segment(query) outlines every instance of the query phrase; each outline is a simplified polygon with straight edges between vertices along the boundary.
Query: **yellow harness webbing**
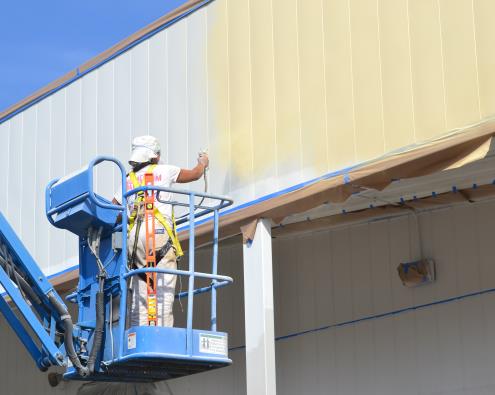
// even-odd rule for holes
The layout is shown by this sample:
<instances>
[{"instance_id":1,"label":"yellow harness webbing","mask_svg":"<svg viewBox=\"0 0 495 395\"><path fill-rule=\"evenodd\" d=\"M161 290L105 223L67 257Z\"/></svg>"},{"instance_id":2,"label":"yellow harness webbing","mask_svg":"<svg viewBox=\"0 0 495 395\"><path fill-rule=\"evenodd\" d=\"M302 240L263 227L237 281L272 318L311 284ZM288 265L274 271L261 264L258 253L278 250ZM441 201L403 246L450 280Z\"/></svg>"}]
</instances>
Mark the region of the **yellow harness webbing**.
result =
<instances>
[{"instance_id":1,"label":"yellow harness webbing","mask_svg":"<svg viewBox=\"0 0 495 395\"><path fill-rule=\"evenodd\" d=\"M167 221L158 209L159 208L154 207L154 213L155 217L165 229L171 241L176 253L176 256L179 257L183 256L184 254L177 236L175 217L173 207L172 210L172 220L173 228L171 228ZM144 192L140 191L142 192L138 192L135 200L133 209L130 214L129 219L128 234L134 226L139 206L143 203L144 199ZM134 171L129 173L129 177L132 183L134 189L144 185L144 176L143 179L143 184L139 183L139 181ZM146 173L152 173L156 165L151 165L147 168Z\"/></svg>"}]
</instances>

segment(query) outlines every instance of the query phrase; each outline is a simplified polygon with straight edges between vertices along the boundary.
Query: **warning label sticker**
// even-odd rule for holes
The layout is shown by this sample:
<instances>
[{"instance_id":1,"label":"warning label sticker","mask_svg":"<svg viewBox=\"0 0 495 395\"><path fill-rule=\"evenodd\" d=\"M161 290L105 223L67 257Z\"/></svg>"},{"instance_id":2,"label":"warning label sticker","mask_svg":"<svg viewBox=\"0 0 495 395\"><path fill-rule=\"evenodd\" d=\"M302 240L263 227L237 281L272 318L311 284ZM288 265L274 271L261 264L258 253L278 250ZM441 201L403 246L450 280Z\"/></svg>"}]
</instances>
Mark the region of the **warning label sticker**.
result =
<instances>
[{"instance_id":1,"label":"warning label sticker","mask_svg":"<svg viewBox=\"0 0 495 395\"><path fill-rule=\"evenodd\" d=\"M134 332L128 334L127 344L127 348L128 350L137 348L136 347L136 333Z\"/></svg>"},{"instance_id":2,"label":"warning label sticker","mask_svg":"<svg viewBox=\"0 0 495 395\"><path fill-rule=\"evenodd\" d=\"M214 354L227 356L228 352L228 341L227 336L222 336L210 334L199 334L199 351L202 353Z\"/></svg>"}]
</instances>

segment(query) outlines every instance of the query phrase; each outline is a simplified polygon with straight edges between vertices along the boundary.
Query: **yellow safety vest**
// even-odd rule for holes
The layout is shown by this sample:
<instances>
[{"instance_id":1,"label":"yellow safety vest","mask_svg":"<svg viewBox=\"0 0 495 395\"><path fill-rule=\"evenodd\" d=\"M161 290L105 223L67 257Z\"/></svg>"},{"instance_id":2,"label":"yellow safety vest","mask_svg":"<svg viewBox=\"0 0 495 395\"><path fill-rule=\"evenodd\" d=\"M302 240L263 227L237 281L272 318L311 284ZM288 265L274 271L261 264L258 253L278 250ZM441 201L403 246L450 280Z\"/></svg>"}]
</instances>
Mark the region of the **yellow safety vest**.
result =
<instances>
[{"instance_id":1,"label":"yellow safety vest","mask_svg":"<svg viewBox=\"0 0 495 395\"><path fill-rule=\"evenodd\" d=\"M167 221L163 216L159 210L155 206L154 211L155 217L162 225L166 230L169 237L175 250L177 258L183 256L184 254L177 236L175 217L173 207L172 210L172 221L173 227L171 228ZM134 208L131 212L129 219L128 234L134 226L137 213L139 205L143 202L144 198L144 192L142 191L137 193L137 196L134 202ZM140 184L135 172L131 171L129 175L131 181L134 189L144 185L144 176L143 179L143 184ZM156 165L150 165L147 169L146 173L150 173L153 174L153 171Z\"/></svg>"}]
</instances>

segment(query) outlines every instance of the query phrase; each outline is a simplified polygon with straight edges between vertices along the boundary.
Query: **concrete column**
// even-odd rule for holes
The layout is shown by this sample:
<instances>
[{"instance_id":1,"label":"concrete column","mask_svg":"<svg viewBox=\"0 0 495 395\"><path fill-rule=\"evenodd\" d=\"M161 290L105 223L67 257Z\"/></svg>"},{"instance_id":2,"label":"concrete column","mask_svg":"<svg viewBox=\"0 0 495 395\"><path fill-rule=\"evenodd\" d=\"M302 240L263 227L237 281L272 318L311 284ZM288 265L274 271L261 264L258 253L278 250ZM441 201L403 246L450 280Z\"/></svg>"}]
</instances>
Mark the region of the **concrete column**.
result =
<instances>
[{"instance_id":1,"label":"concrete column","mask_svg":"<svg viewBox=\"0 0 495 395\"><path fill-rule=\"evenodd\" d=\"M272 255L271 222L267 219L262 219L258 222L254 239L250 245L245 244L243 249L244 263L245 332L246 336L246 378L248 395L276 395L276 377L274 331L273 283L272 268Z\"/></svg>"}]
</instances>

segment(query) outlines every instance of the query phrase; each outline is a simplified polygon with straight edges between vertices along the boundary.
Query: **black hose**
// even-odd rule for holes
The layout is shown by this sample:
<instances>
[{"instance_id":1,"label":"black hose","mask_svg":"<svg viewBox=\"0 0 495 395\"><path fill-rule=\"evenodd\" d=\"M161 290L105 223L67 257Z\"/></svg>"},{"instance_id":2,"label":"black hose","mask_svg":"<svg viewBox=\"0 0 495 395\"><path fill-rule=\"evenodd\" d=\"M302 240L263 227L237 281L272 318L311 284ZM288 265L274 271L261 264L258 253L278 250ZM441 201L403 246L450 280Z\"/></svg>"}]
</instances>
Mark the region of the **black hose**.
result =
<instances>
[{"instance_id":1,"label":"black hose","mask_svg":"<svg viewBox=\"0 0 495 395\"><path fill-rule=\"evenodd\" d=\"M104 293L103 288L104 282L104 278L100 276L100 285L99 290L96 295L96 324L93 338L93 342L91 350L89 356L87 366L90 374L93 374L95 369L95 362L100 350L103 338L105 317Z\"/></svg>"},{"instance_id":2,"label":"black hose","mask_svg":"<svg viewBox=\"0 0 495 395\"><path fill-rule=\"evenodd\" d=\"M7 273L11 279L11 280L15 282L18 286L29 298L32 304L33 303L44 307L40 299L31 286L24 277L13 265L8 265L6 260L0 257L0 265Z\"/></svg>"},{"instance_id":3,"label":"black hose","mask_svg":"<svg viewBox=\"0 0 495 395\"><path fill-rule=\"evenodd\" d=\"M88 368L82 366L81 362L76 352L74 347L73 330L73 324L72 319L66 308L55 296L51 291L47 296L49 300L52 304L57 312L60 316L60 320L63 322L65 331L64 332L64 342L67 355L75 368L78 374L82 377L87 377L89 374Z\"/></svg>"}]
</instances>

